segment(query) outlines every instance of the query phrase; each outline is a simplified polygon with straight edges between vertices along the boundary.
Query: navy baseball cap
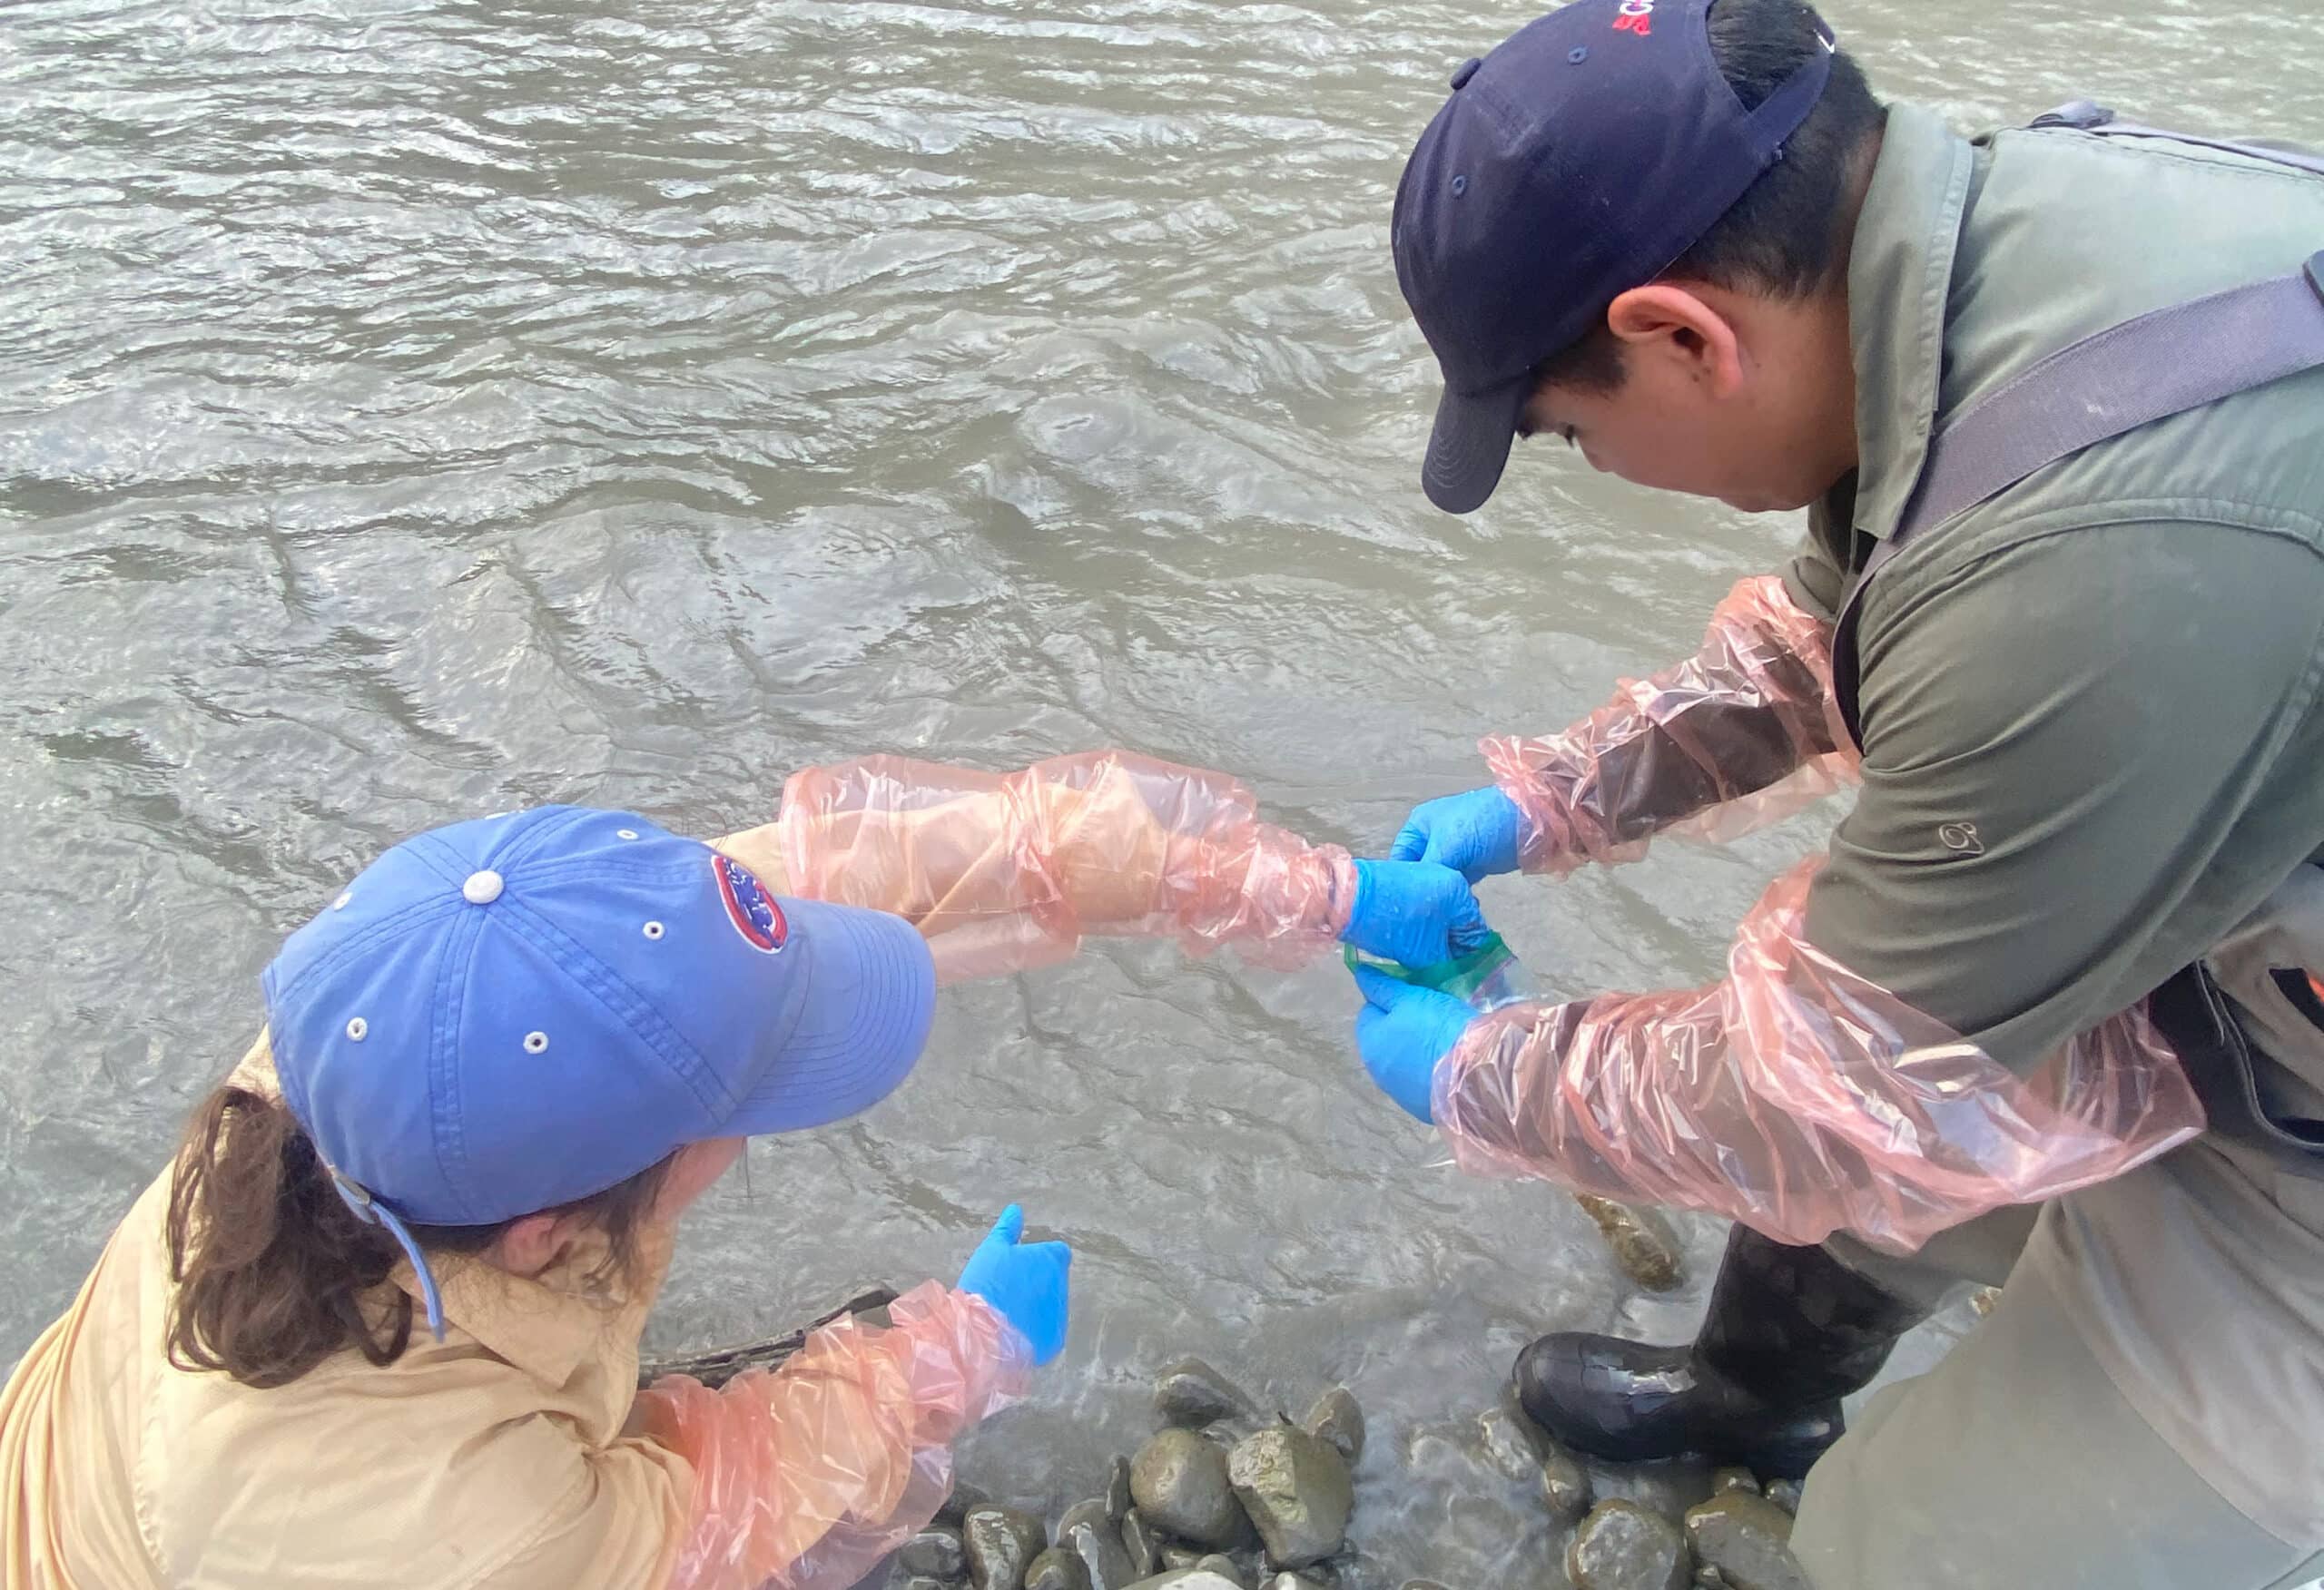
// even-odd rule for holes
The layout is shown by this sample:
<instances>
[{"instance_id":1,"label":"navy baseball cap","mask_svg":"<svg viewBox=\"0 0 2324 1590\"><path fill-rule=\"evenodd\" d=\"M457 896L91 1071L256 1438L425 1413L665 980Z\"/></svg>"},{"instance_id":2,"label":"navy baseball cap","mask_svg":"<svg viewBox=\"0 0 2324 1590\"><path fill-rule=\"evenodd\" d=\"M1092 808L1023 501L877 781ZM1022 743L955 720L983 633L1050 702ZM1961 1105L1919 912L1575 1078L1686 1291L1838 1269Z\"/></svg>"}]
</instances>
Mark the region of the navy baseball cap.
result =
<instances>
[{"instance_id":1,"label":"navy baseball cap","mask_svg":"<svg viewBox=\"0 0 2324 1590\"><path fill-rule=\"evenodd\" d=\"M629 813L549 807L434 829L389 849L287 942L262 977L272 1051L286 1104L314 1142L351 1209L393 1230L419 1272L434 1329L442 1330L433 1279L403 1222L483 1226L567 1203L620 1183L693 1141L809 1128L854 1114L891 1093L917 1062L932 1017L935 972L927 945L909 922L883 913L773 896L741 862Z\"/></svg>"},{"instance_id":2,"label":"navy baseball cap","mask_svg":"<svg viewBox=\"0 0 2324 1590\"><path fill-rule=\"evenodd\" d=\"M1469 513L1488 499L1502 473L1536 366L1591 331L1619 294L1655 280L1695 244L1773 162L1822 94L1835 46L1830 31L1810 12L1825 45L1759 106L1747 111L1718 68L1710 48L1707 16L1715 0L1580 0L1538 19L1452 75L1452 93L1423 134L1400 181L1391 230L1400 287L1442 368L1444 384L1422 478L1429 498L1446 512Z\"/></svg>"}]
</instances>

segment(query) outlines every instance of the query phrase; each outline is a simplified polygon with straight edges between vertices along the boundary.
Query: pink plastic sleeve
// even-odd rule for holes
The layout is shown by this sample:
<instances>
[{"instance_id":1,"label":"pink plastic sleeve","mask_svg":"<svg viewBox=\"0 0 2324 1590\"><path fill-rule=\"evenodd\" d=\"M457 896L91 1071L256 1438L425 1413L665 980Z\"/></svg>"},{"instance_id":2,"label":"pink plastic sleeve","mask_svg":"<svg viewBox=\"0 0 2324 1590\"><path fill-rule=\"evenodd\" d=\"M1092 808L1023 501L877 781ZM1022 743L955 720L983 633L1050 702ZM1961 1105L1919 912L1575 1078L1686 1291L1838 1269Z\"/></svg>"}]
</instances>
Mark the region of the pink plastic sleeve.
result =
<instances>
[{"instance_id":1,"label":"pink plastic sleeve","mask_svg":"<svg viewBox=\"0 0 2324 1590\"><path fill-rule=\"evenodd\" d=\"M1527 817L1521 855L1526 870L1562 875L1590 860L1609 865L1639 859L1655 833L1669 831L1721 842L1793 814L1855 780L1857 758L1837 712L1831 676L1831 626L1795 604L1777 575L1744 579L1714 610L1703 644L1695 656L1647 680L1622 680L1612 701L1565 731L1548 738L1489 737L1480 745L1496 781Z\"/></svg>"},{"instance_id":2,"label":"pink plastic sleeve","mask_svg":"<svg viewBox=\"0 0 2324 1590\"><path fill-rule=\"evenodd\" d=\"M952 1488L950 1444L967 1427L1019 1398L1030 1376L1024 1343L981 1300L930 1282L892 1304L888 1329L847 1319L821 1329L777 1371L748 1370L714 1392L690 1377L666 1376L636 1399L647 1436L687 1459L694 1476L690 1518L667 1590L842 1590L929 1522Z\"/></svg>"},{"instance_id":3,"label":"pink plastic sleeve","mask_svg":"<svg viewBox=\"0 0 2324 1590\"><path fill-rule=\"evenodd\" d=\"M1315 845L1258 820L1253 793L1227 776L1111 750L1054 759L1004 775L886 756L795 772L785 787L781 827L790 890L799 896L887 910L911 918L930 941L940 979L998 975L1069 959L1084 936L1167 936L1199 954L1228 944L1258 964L1290 967L1332 946L1353 904L1354 864L1344 849Z\"/></svg>"},{"instance_id":4,"label":"pink plastic sleeve","mask_svg":"<svg viewBox=\"0 0 2324 1590\"><path fill-rule=\"evenodd\" d=\"M1975 1046L1817 950L1801 935L1813 859L1777 881L1739 928L1724 982L1697 991L1510 1006L1480 1019L1436 1071L1433 1113L1464 1169L1544 1178L1583 1192L1702 1210L1739 1221L1780 1242L1808 1244L1844 1231L1886 1251L1909 1253L1936 1232L2003 1205L2039 1202L2113 1176L2198 1134L2204 1116L2176 1058L2137 1006L2074 1038L2031 1077L2020 1078Z\"/></svg>"}]
</instances>

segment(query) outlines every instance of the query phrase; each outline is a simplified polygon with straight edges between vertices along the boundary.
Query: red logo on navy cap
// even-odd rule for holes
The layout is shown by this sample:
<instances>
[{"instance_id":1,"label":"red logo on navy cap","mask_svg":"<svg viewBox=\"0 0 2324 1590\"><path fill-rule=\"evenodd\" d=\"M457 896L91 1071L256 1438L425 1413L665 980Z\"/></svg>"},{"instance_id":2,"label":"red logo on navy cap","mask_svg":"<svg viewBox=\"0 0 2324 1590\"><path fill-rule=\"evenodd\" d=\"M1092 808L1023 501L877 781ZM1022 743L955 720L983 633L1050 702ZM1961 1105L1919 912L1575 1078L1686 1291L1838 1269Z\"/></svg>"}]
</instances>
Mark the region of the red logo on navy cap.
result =
<instances>
[{"instance_id":1,"label":"red logo on navy cap","mask_svg":"<svg viewBox=\"0 0 2324 1590\"><path fill-rule=\"evenodd\" d=\"M1616 31L1630 31L1640 35L1649 35L1651 32L1651 17L1656 0L1622 0L1613 26Z\"/></svg>"},{"instance_id":2,"label":"red logo on navy cap","mask_svg":"<svg viewBox=\"0 0 2324 1590\"><path fill-rule=\"evenodd\" d=\"M712 861L724 903L733 925L745 940L763 953L774 954L788 943L788 921L777 903L754 875L738 862L722 853L713 852Z\"/></svg>"}]
</instances>

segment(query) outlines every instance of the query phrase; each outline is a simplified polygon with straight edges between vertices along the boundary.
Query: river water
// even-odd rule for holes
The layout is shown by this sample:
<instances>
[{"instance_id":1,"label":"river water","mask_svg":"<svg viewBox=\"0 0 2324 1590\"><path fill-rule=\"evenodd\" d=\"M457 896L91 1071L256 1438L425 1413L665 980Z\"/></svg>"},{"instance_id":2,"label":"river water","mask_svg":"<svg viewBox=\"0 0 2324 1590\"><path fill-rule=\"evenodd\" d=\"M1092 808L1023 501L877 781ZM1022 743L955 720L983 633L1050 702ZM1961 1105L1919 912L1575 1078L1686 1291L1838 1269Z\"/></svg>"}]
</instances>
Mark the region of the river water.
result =
<instances>
[{"instance_id":1,"label":"river water","mask_svg":"<svg viewBox=\"0 0 2324 1590\"><path fill-rule=\"evenodd\" d=\"M625 806L704 835L762 819L791 768L882 751L997 766L1110 743L1239 772L1281 823L1364 850L1383 847L1411 801L1478 782L1481 731L1552 727L1684 649L1729 582L1777 558L1795 527L1636 493L1536 444L1488 510L1463 523L1431 512L1415 485L1433 375L1394 290L1385 224L1399 163L1455 65L1528 18L1524 6L1197 0L260 1L208 5L20 0L0 11L0 1363L64 1305L116 1219L260 1019L254 977L279 939L394 838L447 820L551 799ZM1099 1488L1105 1458L1144 1436L1147 1373L1188 1350L1289 1404L1344 1379L1372 1409L1352 1583L1560 1584L1554 1533L1463 1445L1519 1345L1544 1328L1687 1329L1719 1233L1690 1223L1698 1282L1675 1300L1636 1296L1573 1206L1546 1188L1462 1181L1354 1063L1343 973L1260 974L1137 944L946 996L930 1055L900 1095L842 1127L763 1143L699 1211L649 1344L666 1348L773 1331L867 1281L948 1276L1007 1201L1078 1248L1074 1341L1031 1405L973 1438L962 1471L987 1489L1049 1510ZM2324 140L2324 34L2302 0L1833 0L1831 18L1884 88L1986 124L2087 93L2157 121ZM1827 814L1718 852L1674 846L1618 874L1488 886L1487 905L1545 983L1563 992L1699 982L1765 878L1818 842ZM1956 1312L1901 1355L1924 1365L1965 1320Z\"/></svg>"}]
</instances>

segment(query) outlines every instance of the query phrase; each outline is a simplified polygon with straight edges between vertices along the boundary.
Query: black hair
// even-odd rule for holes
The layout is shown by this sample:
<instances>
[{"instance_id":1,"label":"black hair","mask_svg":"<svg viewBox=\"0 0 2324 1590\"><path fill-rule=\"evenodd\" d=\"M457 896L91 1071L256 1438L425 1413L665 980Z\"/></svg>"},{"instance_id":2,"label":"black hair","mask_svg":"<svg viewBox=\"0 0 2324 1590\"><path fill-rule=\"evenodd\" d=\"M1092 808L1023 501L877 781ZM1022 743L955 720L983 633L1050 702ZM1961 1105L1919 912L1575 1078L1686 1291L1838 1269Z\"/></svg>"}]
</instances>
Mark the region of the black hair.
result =
<instances>
[{"instance_id":1,"label":"black hair","mask_svg":"<svg viewBox=\"0 0 2324 1590\"><path fill-rule=\"evenodd\" d=\"M1855 61L1844 51L1834 54L1827 83L1817 104L1784 147L1783 154L1666 273L1666 277L1797 299L1834 291L1845 277L1863 159L1885 124L1886 113ZM1717 0L1708 20L1713 57L1746 108L1757 108L1824 45L1811 10L1800 0ZM1534 389L1545 381L1600 393L1619 389L1624 378L1620 345L1601 319L1589 334L1542 360L1532 374Z\"/></svg>"}]
</instances>

